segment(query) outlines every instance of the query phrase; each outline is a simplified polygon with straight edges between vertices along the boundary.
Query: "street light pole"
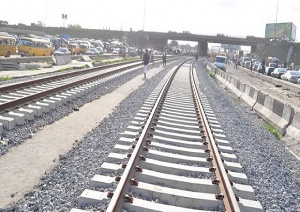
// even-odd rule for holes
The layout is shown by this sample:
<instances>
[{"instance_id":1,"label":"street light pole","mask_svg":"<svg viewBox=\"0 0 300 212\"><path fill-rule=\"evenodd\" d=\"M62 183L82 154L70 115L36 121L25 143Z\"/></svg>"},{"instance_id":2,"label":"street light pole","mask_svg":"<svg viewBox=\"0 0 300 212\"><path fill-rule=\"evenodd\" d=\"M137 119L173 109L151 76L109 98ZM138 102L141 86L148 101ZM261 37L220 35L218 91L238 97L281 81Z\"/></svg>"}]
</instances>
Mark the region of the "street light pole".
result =
<instances>
[{"instance_id":1,"label":"street light pole","mask_svg":"<svg viewBox=\"0 0 300 212\"><path fill-rule=\"evenodd\" d=\"M278 10L278 6L279 0L277 0L277 4L276 17L275 31L275 37L276 39L277 29L277 22Z\"/></svg>"},{"instance_id":2,"label":"street light pole","mask_svg":"<svg viewBox=\"0 0 300 212\"><path fill-rule=\"evenodd\" d=\"M144 32L145 20L145 0L144 1L144 11L143 24L143 30Z\"/></svg>"}]
</instances>

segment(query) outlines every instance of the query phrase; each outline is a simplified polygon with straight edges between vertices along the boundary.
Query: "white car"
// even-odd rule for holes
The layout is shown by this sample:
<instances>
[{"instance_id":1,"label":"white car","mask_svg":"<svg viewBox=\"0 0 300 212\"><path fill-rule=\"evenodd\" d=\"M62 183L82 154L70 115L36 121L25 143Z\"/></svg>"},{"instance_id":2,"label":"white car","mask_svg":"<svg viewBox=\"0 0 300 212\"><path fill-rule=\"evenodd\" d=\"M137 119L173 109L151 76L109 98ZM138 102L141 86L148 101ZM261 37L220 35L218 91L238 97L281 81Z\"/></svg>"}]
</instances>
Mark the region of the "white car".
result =
<instances>
[{"instance_id":1,"label":"white car","mask_svg":"<svg viewBox=\"0 0 300 212\"><path fill-rule=\"evenodd\" d=\"M300 76L300 72L298 71L292 70L288 70L285 74L281 75L281 79L289 81L289 82L298 83L299 81Z\"/></svg>"},{"instance_id":2,"label":"white car","mask_svg":"<svg viewBox=\"0 0 300 212\"><path fill-rule=\"evenodd\" d=\"M119 54L120 50L119 48L115 48L112 53L113 54Z\"/></svg>"},{"instance_id":3,"label":"white car","mask_svg":"<svg viewBox=\"0 0 300 212\"><path fill-rule=\"evenodd\" d=\"M68 49L63 47L59 47L55 52L54 50L54 56L63 55L70 55L71 54L69 50Z\"/></svg>"},{"instance_id":4,"label":"white car","mask_svg":"<svg viewBox=\"0 0 300 212\"><path fill-rule=\"evenodd\" d=\"M85 53L88 55L98 55L101 53L95 48L92 48L88 49L89 50Z\"/></svg>"},{"instance_id":5,"label":"white car","mask_svg":"<svg viewBox=\"0 0 300 212\"><path fill-rule=\"evenodd\" d=\"M96 47L96 49L100 52L98 53L103 54L103 48L101 47Z\"/></svg>"}]
</instances>

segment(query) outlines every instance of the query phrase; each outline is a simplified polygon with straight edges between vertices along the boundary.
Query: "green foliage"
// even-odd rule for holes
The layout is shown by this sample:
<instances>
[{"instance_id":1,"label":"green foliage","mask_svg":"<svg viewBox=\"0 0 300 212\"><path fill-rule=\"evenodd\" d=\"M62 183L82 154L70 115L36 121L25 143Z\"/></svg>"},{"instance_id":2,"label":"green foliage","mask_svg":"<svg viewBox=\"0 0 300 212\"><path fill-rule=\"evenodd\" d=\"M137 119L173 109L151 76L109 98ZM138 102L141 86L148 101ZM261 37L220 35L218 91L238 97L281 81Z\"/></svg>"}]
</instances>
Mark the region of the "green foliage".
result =
<instances>
[{"instance_id":1,"label":"green foliage","mask_svg":"<svg viewBox=\"0 0 300 212\"><path fill-rule=\"evenodd\" d=\"M209 71L209 76L215 79L216 77L214 73L210 72Z\"/></svg>"},{"instance_id":2,"label":"green foliage","mask_svg":"<svg viewBox=\"0 0 300 212\"><path fill-rule=\"evenodd\" d=\"M0 20L0 26L8 25L8 22L3 20Z\"/></svg>"},{"instance_id":3,"label":"green foliage","mask_svg":"<svg viewBox=\"0 0 300 212\"><path fill-rule=\"evenodd\" d=\"M6 81L11 80L14 78L12 77L11 77L7 75L6 76L2 76L0 77L0 81Z\"/></svg>"},{"instance_id":4,"label":"green foliage","mask_svg":"<svg viewBox=\"0 0 300 212\"><path fill-rule=\"evenodd\" d=\"M102 62L102 59L101 58L98 58L93 62L100 63Z\"/></svg>"},{"instance_id":5,"label":"green foliage","mask_svg":"<svg viewBox=\"0 0 300 212\"><path fill-rule=\"evenodd\" d=\"M172 40L170 44L171 47L177 47L178 45L178 41L174 40Z\"/></svg>"},{"instance_id":6,"label":"green foliage","mask_svg":"<svg viewBox=\"0 0 300 212\"><path fill-rule=\"evenodd\" d=\"M279 139L281 139L281 135L279 131L273 126L268 123L266 123L263 125L265 129L266 129L270 132L276 137Z\"/></svg>"},{"instance_id":7,"label":"green foliage","mask_svg":"<svg viewBox=\"0 0 300 212\"><path fill-rule=\"evenodd\" d=\"M67 68L59 70L60 72L73 70L75 68L71 67L68 67L70 68Z\"/></svg>"}]
</instances>

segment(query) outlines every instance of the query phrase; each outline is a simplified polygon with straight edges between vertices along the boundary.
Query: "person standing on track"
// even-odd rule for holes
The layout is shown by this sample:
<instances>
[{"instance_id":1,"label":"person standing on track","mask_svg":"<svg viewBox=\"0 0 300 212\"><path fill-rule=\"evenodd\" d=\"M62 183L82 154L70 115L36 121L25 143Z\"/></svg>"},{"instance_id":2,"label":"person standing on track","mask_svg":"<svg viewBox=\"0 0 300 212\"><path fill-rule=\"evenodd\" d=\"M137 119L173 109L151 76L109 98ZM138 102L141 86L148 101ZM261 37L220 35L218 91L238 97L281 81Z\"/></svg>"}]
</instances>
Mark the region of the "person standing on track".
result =
<instances>
[{"instance_id":1,"label":"person standing on track","mask_svg":"<svg viewBox=\"0 0 300 212\"><path fill-rule=\"evenodd\" d=\"M149 53L148 55L148 50L147 48L144 54L143 53L143 58L144 72L144 78L146 78L146 74L148 70L148 66L150 58Z\"/></svg>"},{"instance_id":2,"label":"person standing on track","mask_svg":"<svg viewBox=\"0 0 300 212\"><path fill-rule=\"evenodd\" d=\"M166 64L166 58L167 60L166 52L164 52L162 56L163 62L163 66L167 65Z\"/></svg>"}]
</instances>

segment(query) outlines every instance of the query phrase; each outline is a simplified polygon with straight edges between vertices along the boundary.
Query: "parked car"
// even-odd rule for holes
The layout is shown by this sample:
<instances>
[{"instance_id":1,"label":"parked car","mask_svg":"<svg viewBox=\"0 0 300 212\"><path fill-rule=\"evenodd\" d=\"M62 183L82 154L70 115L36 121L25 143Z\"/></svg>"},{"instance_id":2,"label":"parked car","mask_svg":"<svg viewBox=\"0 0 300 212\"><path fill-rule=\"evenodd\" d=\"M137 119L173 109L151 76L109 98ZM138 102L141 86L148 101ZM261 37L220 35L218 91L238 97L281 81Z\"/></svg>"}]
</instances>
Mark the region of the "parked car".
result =
<instances>
[{"instance_id":1,"label":"parked car","mask_svg":"<svg viewBox=\"0 0 300 212\"><path fill-rule=\"evenodd\" d=\"M281 76L281 79L289 81L289 82L298 83L298 79L300 78L300 72L298 71L292 70L288 70L286 73Z\"/></svg>"},{"instance_id":2,"label":"parked car","mask_svg":"<svg viewBox=\"0 0 300 212\"><path fill-rule=\"evenodd\" d=\"M119 54L120 53L120 49L118 48L114 48L112 52L112 54Z\"/></svg>"},{"instance_id":3,"label":"parked car","mask_svg":"<svg viewBox=\"0 0 300 212\"><path fill-rule=\"evenodd\" d=\"M245 61L244 63L244 67L248 69L250 69L251 63L251 61Z\"/></svg>"},{"instance_id":4,"label":"parked car","mask_svg":"<svg viewBox=\"0 0 300 212\"><path fill-rule=\"evenodd\" d=\"M86 55L100 55L100 52L95 48L89 48L86 53Z\"/></svg>"},{"instance_id":5,"label":"parked car","mask_svg":"<svg viewBox=\"0 0 300 212\"><path fill-rule=\"evenodd\" d=\"M245 64L248 60L250 63L250 58L248 57L242 57L241 59L241 63L242 67L246 67L246 64Z\"/></svg>"},{"instance_id":6,"label":"parked car","mask_svg":"<svg viewBox=\"0 0 300 212\"><path fill-rule=\"evenodd\" d=\"M274 70L276 67L276 63L270 63L265 69L265 74L269 75L270 77L271 75L271 74Z\"/></svg>"},{"instance_id":7,"label":"parked car","mask_svg":"<svg viewBox=\"0 0 300 212\"><path fill-rule=\"evenodd\" d=\"M67 49L69 48L59 47L55 52L54 50L54 54L53 52L54 56L61 55L70 55L71 54L69 50Z\"/></svg>"},{"instance_id":8,"label":"parked car","mask_svg":"<svg viewBox=\"0 0 300 212\"><path fill-rule=\"evenodd\" d=\"M256 71L259 73L262 73L263 74L262 64L260 62L255 70Z\"/></svg>"},{"instance_id":9,"label":"parked car","mask_svg":"<svg viewBox=\"0 0 300 212\"><path fill-rule=\"evenodd\" d=\"M275 77L280 79L283 74L286 73L287 69L286 71L286 68L275 68L273 72L271 74L272 77Z\"/></svg>"},{"instance_id":10,"label":"parked car","mask_svg":"<svg viewBox=\"0 0 300 212\"><path fill-rule=\"evenodd\" d=\"M258 66L259 68L260 62L258 61L256 61L253 66L253 70L256 71L257 71Z\"/></svg>"},{"instance_id":11,"label":"parked car","mask_svg":"<svg viewBox=\"0 0 300 212\"><path fill-rule=\"evenodd\" d=\"M99 54L103 54L103 48L101 47L96 47L96 48L99 52Z\"/></svg>"},{"instance_id":12,"label":"parked car","mask_svg":"<svg viewBox=\"0 0 300 212\"><path fill-rule=\"evenodd\" d=\"M298 78L297 84L300 84L300 78Z\"/></svg>"}]
</instances>

